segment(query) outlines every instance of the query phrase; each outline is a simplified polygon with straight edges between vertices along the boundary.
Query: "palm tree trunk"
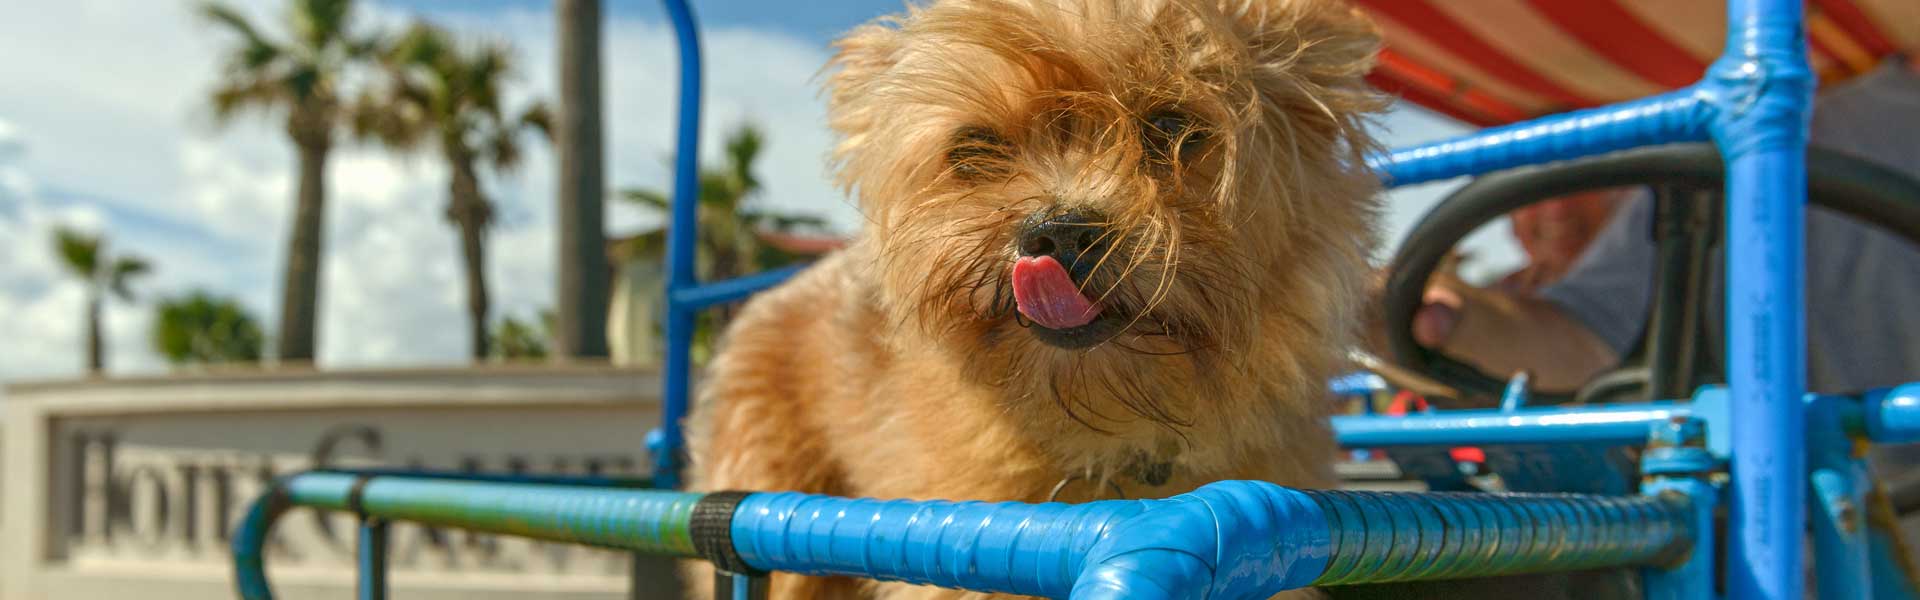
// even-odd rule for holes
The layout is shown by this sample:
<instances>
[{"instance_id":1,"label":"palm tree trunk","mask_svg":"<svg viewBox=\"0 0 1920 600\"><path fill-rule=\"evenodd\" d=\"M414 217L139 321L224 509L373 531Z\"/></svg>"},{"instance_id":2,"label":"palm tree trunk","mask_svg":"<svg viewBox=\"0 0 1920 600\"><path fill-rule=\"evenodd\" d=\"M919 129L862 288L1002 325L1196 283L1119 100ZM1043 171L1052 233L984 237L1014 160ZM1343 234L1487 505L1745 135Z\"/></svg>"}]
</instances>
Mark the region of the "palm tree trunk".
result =
<instances>
[{"instance_id":1,"label":"palm tree trunk","mask_svg":"<svg viewBox=\"0 0 1920 600\"><path fill-rule=\"evenodd\" d=\"M300 172L294 217L289 243L283 291L277 348L278 359L283 363L312 361L315 355L315 329L324 232L325 174L330 143L326 141L296 141Z\"/></svg>"},{"instance_id":2,"label":"palm tree trunk","mask_svg":"<svg viewBox=\"0 0 1920 600\"><path fill-rule=\"evenodd\" d=\"M553 357L608 357L606 326L610 299L609 282L610 274L603 232L603 153L601 115L600 0L557 0L556 6L559 34L559 108L555 134L558 157L558 221L559 229L558 302Z\"/></svg>"},{"instance_id":3,"label":"palm tree trunk","mask_svg":"<svg viewBox=\"0 0 1920 600\"><path fill-rule=\"evenodd\" d=\"M89 375L97 376L103 374L104 366L102 331L102 302L98 291L89 290L87 301L86 335L87 339L87 367Z\"/></svg>"},{"instance_id":4,"label":"palm tree trunk","mask_svg":"<svg viewBox=\"0 0 1920 600\"><path fill-rule=\"evenodd\" d=\"M490 208L480 192L471 158L456 157L450 160L453 173L451 181L449 216L460 230L465 269L473 357L476 361L488 358L490 346L488 327L489 299L485 273L484 236L490 220Z\"/></svg>"}]
</instances>

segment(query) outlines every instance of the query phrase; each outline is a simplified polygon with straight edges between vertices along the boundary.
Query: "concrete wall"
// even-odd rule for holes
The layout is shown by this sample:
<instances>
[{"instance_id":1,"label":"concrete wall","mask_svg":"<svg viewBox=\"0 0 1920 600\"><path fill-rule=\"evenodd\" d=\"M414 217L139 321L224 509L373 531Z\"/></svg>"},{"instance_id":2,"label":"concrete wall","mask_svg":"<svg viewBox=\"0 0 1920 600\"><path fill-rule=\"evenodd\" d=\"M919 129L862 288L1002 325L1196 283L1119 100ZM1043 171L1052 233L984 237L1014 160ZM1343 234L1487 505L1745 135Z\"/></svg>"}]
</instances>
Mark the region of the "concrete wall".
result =
<instances>
[{"instance_id":1,"label":"concrete wall","mask_svg":"<svg viewBox=\"0 0 1920 600\"><path fill-rule=\"evenodd\" d=\"M233 596L227 546L233 524L269 477L317 465L387 465L508 472L643 475L649 470L642 435L658 422L658 377L651 371L594 366L527 365L453 369L325 372L279 371L97 381L19 384L7 387L0 425L0 600L124 597L157 598L216 598ZM396 524L391 544L394 593L405 598L624 598L632 561L619 553ZM349 518L298 511L281 519L268 571L283 598L343 598L352 595L352 526ZM654 562L643 585L671 598L674 585L666 564Z\"/></svg>"}]
</instances>

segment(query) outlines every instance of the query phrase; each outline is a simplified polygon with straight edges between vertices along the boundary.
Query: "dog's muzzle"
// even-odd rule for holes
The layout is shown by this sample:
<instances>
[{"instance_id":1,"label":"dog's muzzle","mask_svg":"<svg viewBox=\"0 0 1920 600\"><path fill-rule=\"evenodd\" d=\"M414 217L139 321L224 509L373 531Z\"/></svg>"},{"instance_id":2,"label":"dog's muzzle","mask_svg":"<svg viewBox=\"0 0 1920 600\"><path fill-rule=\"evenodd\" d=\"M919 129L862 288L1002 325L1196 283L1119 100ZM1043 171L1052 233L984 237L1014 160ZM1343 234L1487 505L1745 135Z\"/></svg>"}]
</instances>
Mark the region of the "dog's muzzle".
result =
<instances>
[{"instance_id":1,"label":"dog's muzzle","mask_svg":"<svg viewBox=\"0 0 1920 600\"><path fill-rule=\"evenodd\" d=\"M1011 272L1013 289L1020 314L1034 325L1028 328L1041 341L1061 348L1084 348L1111 337L1112 321L1095 298L1088 297L1088 280L1097 266L1108 259L1112 243L1105 217L1096 212L1084 209L1065 210L1049 209L1035 214L1022 223L1015 237L1019 256Z\"/></svg>"}]
</instances>

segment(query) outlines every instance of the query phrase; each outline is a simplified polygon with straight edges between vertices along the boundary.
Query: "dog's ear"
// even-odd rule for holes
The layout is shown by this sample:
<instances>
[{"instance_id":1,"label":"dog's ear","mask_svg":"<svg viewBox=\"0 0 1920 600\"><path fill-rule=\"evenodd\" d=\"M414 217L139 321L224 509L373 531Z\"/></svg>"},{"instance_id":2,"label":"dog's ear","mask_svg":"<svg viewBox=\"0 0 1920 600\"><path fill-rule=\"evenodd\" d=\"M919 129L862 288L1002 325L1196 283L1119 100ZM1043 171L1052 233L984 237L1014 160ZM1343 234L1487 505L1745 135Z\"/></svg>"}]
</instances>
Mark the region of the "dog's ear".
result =
<instances>
[{"instance_id":1,"label":"dog's ear","mask_svg":"<svg viewBox=\"0 0 1920 600\"><path fill-rule=\"evenodd\" d=\"M831 126L850 141L868 131L877 117L871 103L882 75L897 65L904 42L900 27L903 19L899 17L885 17L858 27L833 43L835 53L826 67L832 71L825 84Z\"/></svg>"},{"instance_id":2,"label":"dog's ear","mask_svg":"<svg viewBox=\"0 0 1920 600\"><path fill-rule=\"evenodd\" d=\"M1385 109L1389 101L1365 80L1376 62L1382 39L1378 29L1369 18L1342 0L1213 0L1221 3L1225 13L1235 22L1253 64L1251 74L1255 86L1269 105L1288 114L1282 137L1294 152L1309 152L1325 148L1337 148L1349 163L1360 164L1375 143L1366 132L1365 119Z\"/></svg>"},{"instance_id":3,"label":"dog's ear","mask_svg":"<svg viewBox=\"0 0 1920 600\"><path fill-rule=\"evenodd\" d=\"M860 26L834 42L835 54L825 68L831 72L826 77L824 90L828 106L828 124L840 137L831 157L837 183L846 191L852 193L859 187L858 173L871 169L862 166L863 159L871 159L871 147L879 136L877 132L888 120L888 103L882 98L885 75L900 62L906 37L900 29L904 21L901 17L885 17L879 20Z\"/></svg>"},{"instance_id":4,"label":"dog's ear","mask_svg":"<svg viewBox=\"0 0 1920 600\"><path fill-rule=\"evenodd\" d=\"M1382 41L1378 28L1368 17L1342 0L1221 0L1230 14L1236 14L1243 38L1257 61L1271 67L1283 68L1313 86L1338 91L1369 88L1363 78L1373 69Z\"/></svg>"}]
</instances>

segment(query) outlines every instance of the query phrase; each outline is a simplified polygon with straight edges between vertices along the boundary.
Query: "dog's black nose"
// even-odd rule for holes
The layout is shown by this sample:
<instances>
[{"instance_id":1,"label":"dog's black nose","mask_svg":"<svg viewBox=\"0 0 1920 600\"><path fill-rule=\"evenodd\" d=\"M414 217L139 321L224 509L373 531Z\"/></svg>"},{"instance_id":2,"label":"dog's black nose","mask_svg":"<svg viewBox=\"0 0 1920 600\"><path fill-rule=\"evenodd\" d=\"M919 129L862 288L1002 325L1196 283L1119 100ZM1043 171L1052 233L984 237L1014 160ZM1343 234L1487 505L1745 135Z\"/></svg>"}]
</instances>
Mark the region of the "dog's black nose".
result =
<instances>
[{"instance_id":1,"label":"dog's black nose","mask_svg":"<svg viewBox=\"0 0 1920 600\"><path fill-rule=\"evenodd\" d=\"M1105 217L1091 210L1079 209L1060 211L1056 209L1036 213L1025 221L1018 237L1018 251L1023 256L1052 256L1064 266L1078 274L1100 258L1096 248L1107 244ZM1084 254L1088 261L1083 265L1075 265Z\"/></svg>"}]
</instances>

